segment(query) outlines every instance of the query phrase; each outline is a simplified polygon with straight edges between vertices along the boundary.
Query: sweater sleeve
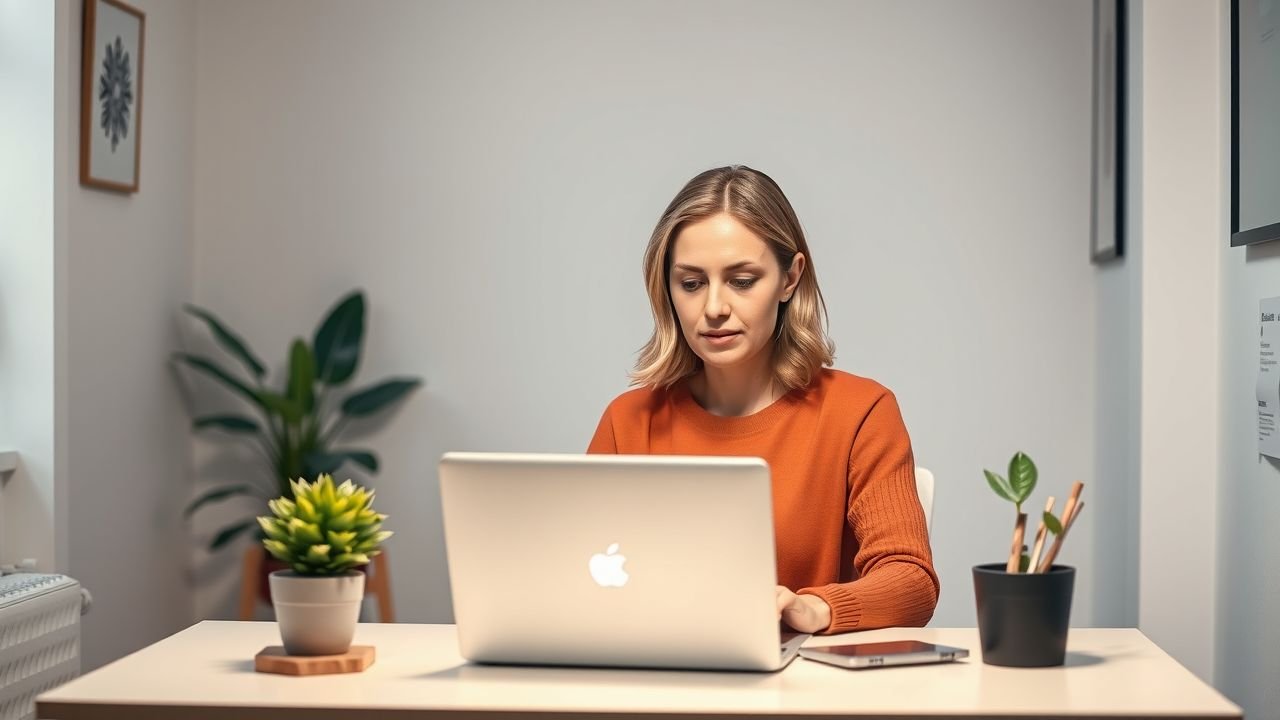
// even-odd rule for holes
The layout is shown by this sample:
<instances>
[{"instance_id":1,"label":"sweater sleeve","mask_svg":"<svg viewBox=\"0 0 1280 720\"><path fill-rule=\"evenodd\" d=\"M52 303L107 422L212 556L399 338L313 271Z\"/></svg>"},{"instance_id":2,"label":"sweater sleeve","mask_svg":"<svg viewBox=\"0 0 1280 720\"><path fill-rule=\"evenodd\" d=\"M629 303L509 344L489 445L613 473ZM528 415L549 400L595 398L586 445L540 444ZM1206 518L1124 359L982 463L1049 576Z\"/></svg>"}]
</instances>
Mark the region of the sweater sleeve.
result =
<instances>
[{"instance_id":1,"label":"sweater sleeve","mask_svg":"<svg viewBox=\"0 0 1280 720\"><path fill-rule=\"evenodd\" d=\"M802 594L815 594L829 604L833 616L827 634L894 626L924 626L933 615L940 587L933 567L927 528L915 485L914 460L909 438L896 399L887 389L871 408L855 436L849 459L847 517L857 546L853 559L856 580L798 590Z\"/></svg>"}]
</instances>

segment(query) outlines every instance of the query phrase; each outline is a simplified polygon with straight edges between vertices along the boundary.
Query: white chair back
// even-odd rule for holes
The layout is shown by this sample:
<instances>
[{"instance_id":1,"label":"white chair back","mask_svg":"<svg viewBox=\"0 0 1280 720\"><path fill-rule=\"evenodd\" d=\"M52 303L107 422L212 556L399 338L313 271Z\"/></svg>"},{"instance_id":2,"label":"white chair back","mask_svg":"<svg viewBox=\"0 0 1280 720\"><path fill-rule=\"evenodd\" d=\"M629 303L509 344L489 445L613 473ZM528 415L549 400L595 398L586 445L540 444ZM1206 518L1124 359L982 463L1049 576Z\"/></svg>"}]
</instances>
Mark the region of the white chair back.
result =
<instances>
[{"instance_id":1,"label":"white chair back","mask_svg":"<svg viewBox=\"0 0 1280 720\"><path fill-rule=\"evenodd\" d=\"M923 510L926 523L926 530L931 533L931 522L934 494L934 477L931 471L918 465L915 469L915 475L918 495Z\"/></svg>"}]
</instances>

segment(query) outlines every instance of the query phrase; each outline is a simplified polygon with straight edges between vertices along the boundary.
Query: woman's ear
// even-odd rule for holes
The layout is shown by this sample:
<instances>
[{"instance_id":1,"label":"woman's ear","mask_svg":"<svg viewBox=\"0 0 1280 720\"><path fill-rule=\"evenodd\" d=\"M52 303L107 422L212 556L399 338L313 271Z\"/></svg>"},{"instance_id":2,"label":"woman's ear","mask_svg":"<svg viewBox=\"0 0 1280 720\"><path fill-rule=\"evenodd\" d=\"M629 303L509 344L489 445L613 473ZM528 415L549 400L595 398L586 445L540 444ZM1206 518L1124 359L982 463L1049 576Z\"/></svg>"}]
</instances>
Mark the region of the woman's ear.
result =
<instances>
[{"instance_id":1,"label":"woman's ear","mask_svg":"<svg viewBox=\"0 0 1280 720\"><path fill-rule=\"evenodd\" d=\"M786 271L786 281L782 298L783 303L789 301L793 295L805 269L806 259L802 253L798 253L793 257L790 268Z\"/></svg>"}]
</instances>

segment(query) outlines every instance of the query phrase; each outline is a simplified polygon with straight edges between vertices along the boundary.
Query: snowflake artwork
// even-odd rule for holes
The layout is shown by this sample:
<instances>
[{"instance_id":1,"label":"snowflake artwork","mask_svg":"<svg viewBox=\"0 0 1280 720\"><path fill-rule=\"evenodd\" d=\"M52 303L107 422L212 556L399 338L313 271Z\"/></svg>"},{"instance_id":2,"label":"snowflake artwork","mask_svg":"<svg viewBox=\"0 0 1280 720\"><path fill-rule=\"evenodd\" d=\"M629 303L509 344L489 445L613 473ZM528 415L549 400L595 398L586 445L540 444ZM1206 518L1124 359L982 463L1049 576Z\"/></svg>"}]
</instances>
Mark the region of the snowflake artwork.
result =
<instances>
[{"instance_id":1,"label":"snowflake artwork","mask_svg":"<svg viewBox=\"0 0 1280 720\"><path fill-rule=\"evenodd\" d=\"M124 51L121 38L117 36L112 43L107 43L99 81L98 97L101 104L100 126L106 136L110 138L112 151L115 152L118 143L121 138L127 137L130 111L130 107L133 101L129 54Z\"/></svg>"}]
</instances>

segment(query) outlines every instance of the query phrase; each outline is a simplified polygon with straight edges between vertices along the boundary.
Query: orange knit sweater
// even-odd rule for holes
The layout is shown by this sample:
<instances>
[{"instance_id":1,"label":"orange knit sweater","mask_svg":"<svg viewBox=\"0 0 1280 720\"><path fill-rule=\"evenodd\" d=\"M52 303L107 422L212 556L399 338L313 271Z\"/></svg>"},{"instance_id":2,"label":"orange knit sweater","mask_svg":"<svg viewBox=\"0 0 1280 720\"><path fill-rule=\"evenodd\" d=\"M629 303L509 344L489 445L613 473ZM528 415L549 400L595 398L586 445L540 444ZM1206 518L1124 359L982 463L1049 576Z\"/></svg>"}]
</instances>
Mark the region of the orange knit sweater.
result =
<instances>
[{"instance_id":1,"label":"orange knit sweater","mask_svg":"<svg viewBox=\"0 0 1280 720\"><path fill-rule=\"evenodd\" d=\"M668 390L634 389L618 397L607 408L587 451L597 453L761 456L771 468L778 582L798 593L818 595L832 608L832 621L827 634L890 626L922 626L932 617L939 591L923 514L915 487L911 443L893 394L876 382L836 370L823 370L811 386L789 393L765 409L745 417L719 417L708 412L696 403L683 381Z\"/></svg>"}]
</instances>

